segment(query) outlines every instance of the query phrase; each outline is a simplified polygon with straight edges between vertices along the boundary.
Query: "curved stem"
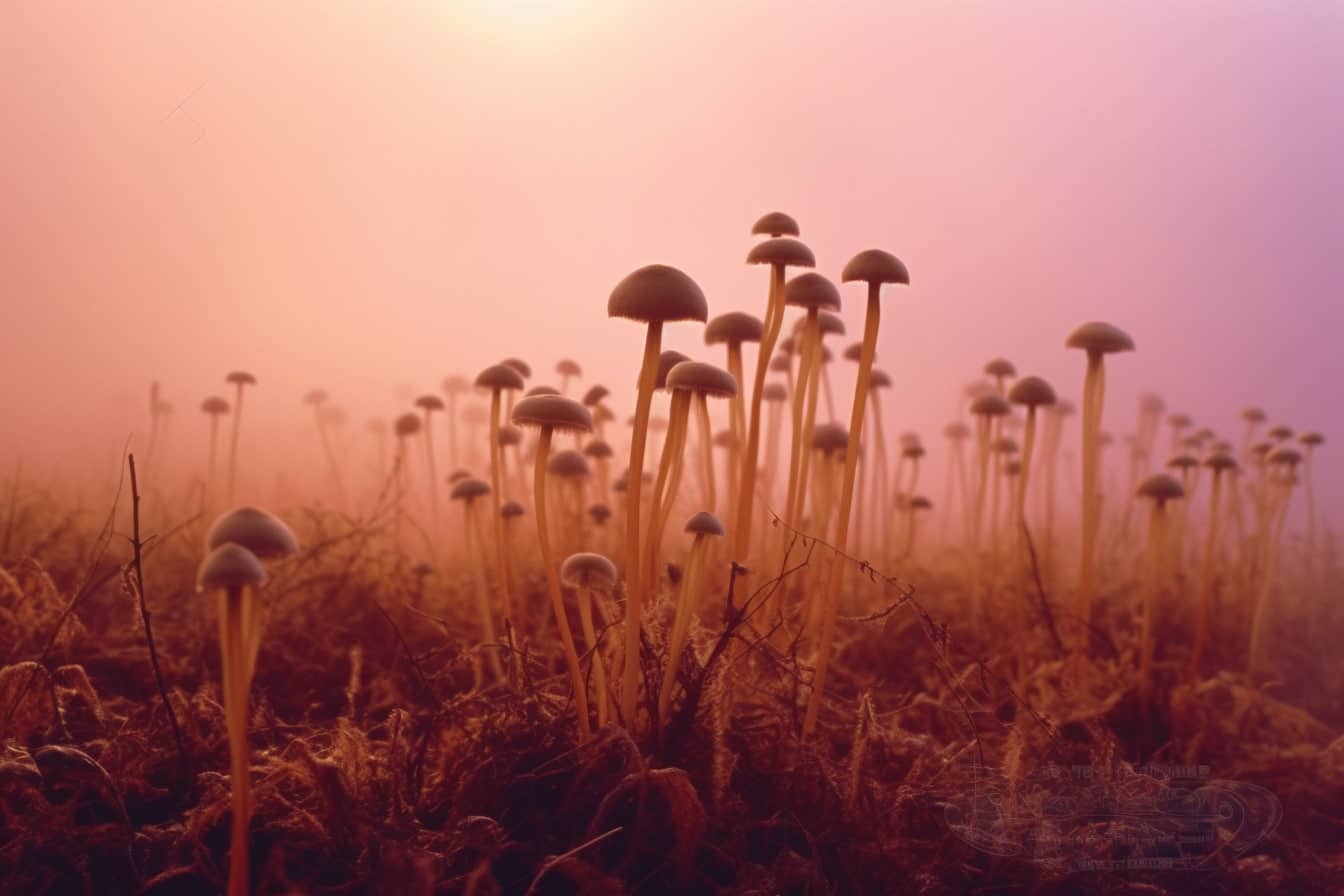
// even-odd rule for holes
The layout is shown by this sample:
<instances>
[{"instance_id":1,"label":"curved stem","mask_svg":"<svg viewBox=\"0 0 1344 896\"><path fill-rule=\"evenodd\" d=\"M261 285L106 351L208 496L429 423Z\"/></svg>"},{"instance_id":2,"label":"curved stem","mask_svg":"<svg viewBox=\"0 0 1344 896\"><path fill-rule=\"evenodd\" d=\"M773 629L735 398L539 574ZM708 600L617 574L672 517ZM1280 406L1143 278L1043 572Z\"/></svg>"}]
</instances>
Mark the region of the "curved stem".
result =
<instances>
[{"instance_id":1,"label":"curved stem","mask_svg":"<svg viewBox=\"0 0 1344 896\"><path fill-rule=\"evenodd\" d=\"M244 385L239 381L236 385L236 392L233 413L232 429L230 441L230 451L226 498L226 506L233 506L236 488L236 468Z\"/></svg>"},{"instance_id":2,"label":"curved stem","mask_svg":"<svg viewBox=\"0 0 1344 896\"><path fill-rule=\"evenodd\" d=\"M600 647L593 622L591 589L586 585L581 585L578 589L578 604L581 625L591 662L596 700L597 723L600 728L606 724L608 716L608 700L605 662Z\"/></svg>"},{"instance_id":3,"label":"curved stem","mask_svg":"<svg viewBox=\"0 0 1344 896\"><path fill-rule=\"evenodd\" d=\"M501 613L508 626L516 631L516 626L513 618L509 588L508 566L505 554L502 508L504 475L502 447L499 441L501 401L501 389L492 389L490 420L492 507L492 526L496 550L495 555L497 578L497 593Z\"/></svg>"},{"instance_id":4,"label":"curved stem","mask_svg":"<svg viewBox=\"0 0 1344 896\"><path fill-rule=\"evenodd\" d=\"M1037 408L1033 405L1028 407L1021 457L1021 468L1017 483L1014 563L1017 573L1017 585L1015 597L1015 627L1017 651L1017 675L1019 682L1025 678L1027 662L1026 639L1026 596L1029 586L1029 561L1026 548L1026 501L1037 423Z\"/></svg>"},{"instance_id":5,"label":"curved stem","mask_svg":"<svg viewBox=\"0 0 1344 896\"><path fill-rule=\"evenodd\" d=\"M666 664L658 701L658 724L665 726L667 722L667 714L681 661L693 607L697 604L702 574L706 541L705 535L696 535L683 578L675 614L672 632L670 636Z\"/></svg>"},{"instance_id":6,"label":"curved stem","mask_svg":"<svg viewBox=\"0 0 1344 896\"><path fill-rule=\"evenodd\" d=\"M755 482L760 443L760 414L766 377L782 324L784 269L782 265L771 265L769 292L761 342L759 346L751 402L751 408L736 505L743 511L737 518L730 547L731 555L740 563L746 563L751 547ZM770 444L771 458L775 455L774 440Z\"/></svg>"},{"instance_id":7,"label":"curved stem","mask_svg":"<svg viewBox=\"0 0 1344 896\"><path fill-rule=\"evenodd\" d=\"M1102 395L1101 384L1103 357L1100 353L1088 352L1088 363L1083 392L1082 496L1082 524L1079 581L1075 604L1075 616L1080 620L1078 650L1086 648L1093 583L1095 539L1097 526L1097 488Z\"/></svg>"},{"instance_id":8,"label":"curved stem","mask_svg":"<svg viewBox=\"0 0 1344 896\"><path fill-rule=\"evenodd\" d=\"M497 638L488 597L485 572L486 552L476 499L464 502L464 527L474 583L475 595L482 626L482 642L487 645L487 658L494 681L502 680L504 675L496 644Z\"/></svg>"},{"instance_id":9,"label":"curved stem","mask_svg":"<svg viewBox=\"0 0 1344 896\"><path fill-rule=\"evenodd\" d=\"M714 463L711 425L705 396L699 395L694 399L698 422L699 438L702 455L701 460L707 485L707 511L713 513L717 512L716 472Z\"/></svg>"},{"instance_id":10,"label":"curved stem","mask_svg":"<svg viewBox=\"0 0 1344 896\"><path fill-rule=\"evenodd\" d=\"M739 385L738 393L729 400L729 417L732 442L728 452L730 477L728 513L728 531L735 531L740 498L738 488L745 473L743 462L745 457L746 423L744 412L744 396L743 365L741 343L729 342L727 350L727 369Z\"/></svg>"},{"instance_id":11,"label":"curved stem","mask_svg":"<svg viewBox=\"0 0 1344 896\"><path fill-rule=\"evenodd\" d=\"M678 492L685 448L687 425L693 393L688 390L674 390L670 412L671 419L651 504L648 550L650 582L658 582L658 572L663 536Z\"/></svg>"},{"instance_id":12,"label":"curved stem","mask_svg":"<svg viewBox=\"0 0 1344 896\"><path fill-rule=\"evenodd\" d=\"M809 309L806 327L807 336L812 354L802 436L802 453L800 459L798 501L795 511L797 517L793 524L795 528L800 528L799 524L803 517L813 452L811 448L815 428L816 408L819 391L822 365L820 358L820 336L818 316L814 309Z\"/></svg>"},{"instance_id":13,"label":"curved stem","mask_svg":"<svg viewBox=\"0 0 1344 896\"><path fill-rule=\"evenodd\" d=\"M1211 623L1212 601L1212 582L1219 527L1219 508L1222 474L1220 470L1214 469L1213 478L1210 511L1200 578L1197 628L1186 679L1193 685L1198 680L1203 649L1207 639Z\"/></svg>"}]
</instances>

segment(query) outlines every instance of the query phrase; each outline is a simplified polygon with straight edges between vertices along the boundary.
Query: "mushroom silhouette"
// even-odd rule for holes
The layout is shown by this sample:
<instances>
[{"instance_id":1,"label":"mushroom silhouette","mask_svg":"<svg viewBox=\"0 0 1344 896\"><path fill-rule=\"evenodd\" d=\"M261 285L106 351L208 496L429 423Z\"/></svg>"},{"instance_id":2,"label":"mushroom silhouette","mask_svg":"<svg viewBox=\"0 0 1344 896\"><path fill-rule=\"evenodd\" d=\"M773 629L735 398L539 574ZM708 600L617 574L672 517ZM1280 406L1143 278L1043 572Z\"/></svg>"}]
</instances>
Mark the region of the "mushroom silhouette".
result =
<instances>
[{"instance_id":1,"label":"mushroom silhouette","mask_svg":"<svg viewBox=\"0 0 1344 896\"><path fill-rule=\"evenodd\" d=\"M744 382L744 370L742 358L742 343L747 342L760 343L763 333L763 324L758 318L744 312L730 312L711 319L706 326L704 336L706 345L725 344L727 353L727 371L739 385ZM730 428L736 435L739 445L744 444L747 436L746 428L745 399L740 390L730 400ZM728 514L730 529L738 509L733 505L739 496L734 492L730 492ZM742 476L741 459L735 457L732 462L736 477Z\"/></svg>"},{"instance_id":2,"label":"mushroom silhouette","mask_svg":"<svg viewBox=\"0 0 1344 896\"><path fill-rule=\"evenodd\" d=\"M1167 502L1184 498L1184 490L1180 482L1168 474L1158 473L1147 478L1138 489L1138 497L1151 499L1153 503L1150 519L1146 565L1147 579L1144 591L1144 613L1140 645L1139 684L1140 699L1146 710L1151 696L1155 622L1158 597L1165 575L1165 565L1162 560L1166 543L1166 520L1165 507Z\"/></svg>"},{"instance_id":3,"label":"mushroom silhouette","mask_svg":"<svg viewBox=\"0 0 1344 896\"><path fill-rule=\"evenodd\" d=\"M716 516L706 512L698 512L685 525L685 532L694 536L690 555L681 582L672 630L669 640L666 665L658 698L657 718L660 724L665 725L668 711L688 632L692 612L698 604L704 569L708 538L725 536L725 530Z\"/></svg>"},{"instance_id":4,"label":"mushroom silhouette","mask_svg":"<svg viewBox=\"0 0 1344 896\"><path fill-rule=\"evenodd\" d=\"M1266 413L1258 407L1246 407L1241 414L1241 418L1247 425L1242 446L1242 456L1247 458L1250 454L1251 447L1255 440L1255 434L1257 427L1266 421Z\"/></svg>"},{"instance_id":5,"label":"mushroom silhouette","mask_svg":"<svg viewBox=\"0 0 1344 896\"><path fill-rule=\"evenodd\" d=\"M1038 408L1055 404L1057 398L1054 390L1043 378L1028 376L1016 381L1008 394L1010 402L1027 407L1027 415L1021 453L1021 470L1017 482L1017 493L1015 497L1015 545L1014 560L1018 572L1015 607L1015 627L1018 652L1018 680L1026 675L1026 594L1028 589L1029 563L1026 546L1026 498L1036 435Z\"/></svg>"},{"instance_id":6,"label":"mushroom silhouette","mask_svg":"<svg viewBox=\"0 0 1344 896\"><path fill-rule=\"evenodd\" d=\"M971 403L970 412L976 419L978 474L976 482L976 495L970 529L970 552L975 571L975 581L972 589L973 611L973 624L980 624L983 620L983 611L981 587L985 572L985 563L980 554L981 537L983 532L986 497L991 478L990 465L993 443L991 436L994 428L993 421L1010 413L1012 407L1005 398L993 390L979 396Z\"/></svg>"},{"instance_id":7,"label":"mushroom silhouette","mask_svg":"<svg viewBox=\"0 0 1344 896\"><path fill-rule=\"evenodd\" d=\"M1192 684L1198 680L1203 648L1207 640L1212 617L1212 586L1215 556L1219 533L1221 487L1224 474L1234 470L1237 465L1235 459L1228 452L1215 452L1205 458L1203 464L1211 470L1213 478L1211 487L1210 510L1200 577L1196 634L1187 673L1187 680Z\"/></svg>"},{"instance_id":8,"label":"mushroom silhouette","mask_svg":"<svg viewBox=\"0 0 1344 896\"><path fill-rule=\"evenodd\" d=\"M563 584L576 589L581 626L588 649L596 699L597 724L600 728L608 722L608 694L606 666L593 619L592 594L594 590L610 592L615 590L618 580L617 569L608 558L600 554L589 552L571 554L561 565L560 577Z\"/></svg>"},{"instance_id":9,"label":"mushroom silhouette","mask_svg":"<svg viewBox=\"0 0 1344 896\"><path fill-rule=\"evenodd\" d=\"M986 363L983 372L994 380L996 390L1002 395L1007 396L1006 380L1016 377L1016 370L1013 364L1005 358L999 357Z\"/></svg>"},{"instance_id":10,"label":"mushroom silhouette","mask_svg":"<svg viewBox=\"0 0 1344 896\"><path fill-rule=\"evenodd\" d=\"M1303 470L1304 486L1307 505L1307 515L1308 531L1307 540L1309 569L1314 569L1317 543L1317 517L1314 494L1313 459L1315 450L1326 442L1321 433L1312 431L1302 434L1297 439L1303 447Z\"/></svg>"},{"instance_id":11,"label":"mushroom silhouette","mask_svg":"<svg viewBox=\"0 0 1344 896\"><path fill-rule=\"evenodd\" d=\"M1262 545L1262 569L1255 599L1247 667L1248 674L1253 676L1259 673L1263 663L1263 641L1268 619L1269 605L1278 551L1294 485L1297 480L1296 470L1303 458L1302 454L1287 444L1282 444L1268 451L1265 457L1267 488L1264 530L1265 536Z\"/></svg>"},{"instance_id":12,"label":"mushroom silhouette","mask_svg":"<svg viewBox=\"0 0 1344 896\"><path fill-rule=\"evenodd\" d=\"M804 308L806 312L801 359L793 397L793 436L790 455L789 489L786 504L786 523L792 531L798 528L805 500L810 453L806 448L810 446L819 384L820 360L820 335L819 314L822 309L840 309L839 291L830 280L815 272L806 272L791 279L785 286L785 304Z\"/></svg>"},{"instance_id":13,"label":"mushroom silhouette","mask_svg":"<svg viewBox=\"0 0 1344 896\"><path fill-rule=\"evenodd\" d=\"M233 371L226 376L226 382L235 386L235 399L233 409L233 422L230 440L230 454L226 498L226 504L232 504L236 493L236 471L241 415L243 403L243 394L245 386L255 386L257 381L251 373L244 371Z\"/></svg>"},{"instance_id":14,"label":"mushroom silhouette","mask_svg":"<svg viewBox=\"0 0 1344 896\"><path fill-rule=\"evenodd\" d=\"M501 392L522 390L524 386L523 378L514 367L503 363L489 366L476 377L475 387L490 390L490 454L493 534L496 547L495 555L497 591L501 612L510 632L516 630L516 622L513 617L507 564L504 549L503 517L501 511L504 495L503 444L501 438Z\"/></svg>"},{"instance_id":15,"label":"mushroom silhouette","mask_svg":"<svg viewBox=\"0 0 1344 896\"><path fill-rule=\"evenodd\" d=\"M556 364L555 371L561 378L561 384L559 388L560 394L567 394L569 379L582 378L582 370L579 364L571 359L562 359Z\"/></svg>"},{"instance_id":16,"label":"mushroom silhouette","mask_svg":"<svg viewBox=\"0 0 1344 896\"><path fill-rule=\"evenodd\" d=\"M482 642L487 648L486 654L493 678L497 681L504 677L503 671L496 648L496 635L493 616L489 605L484 567L486 552L477 501L492 492L488 483L469 475L456 481L450 493L450 500L463 502L463 512L465 550L470 559L474 591L482 629ZM502 522L500 513L491 514Z\"/></svg>"},{"instance_id":17,"label":"mushroom silhouette","mask_svg":"<svg viewBox=\"0 0 1344 896\"><path fill-rule=\"evenodd\" d=\"M216 480L216 464L219 418L230 411L229 403L223 397L211 396L203 400L200 408L210 419L210 440L207 483L207 494L206 505L210 506L215 496Z\"/></svg>"},{"instance_id":18,"label":"mushroom silhouette","mask_svg":"<svg viewBox=\"0 0 1344 896\"><path fill-rule=\"evenodd\" d=\"M795 219L783 212L770 212L760 217L754 224L751 231L752 235L763 235L771 237L799 236L799 228Z\"/></svg>"}]
</instances>

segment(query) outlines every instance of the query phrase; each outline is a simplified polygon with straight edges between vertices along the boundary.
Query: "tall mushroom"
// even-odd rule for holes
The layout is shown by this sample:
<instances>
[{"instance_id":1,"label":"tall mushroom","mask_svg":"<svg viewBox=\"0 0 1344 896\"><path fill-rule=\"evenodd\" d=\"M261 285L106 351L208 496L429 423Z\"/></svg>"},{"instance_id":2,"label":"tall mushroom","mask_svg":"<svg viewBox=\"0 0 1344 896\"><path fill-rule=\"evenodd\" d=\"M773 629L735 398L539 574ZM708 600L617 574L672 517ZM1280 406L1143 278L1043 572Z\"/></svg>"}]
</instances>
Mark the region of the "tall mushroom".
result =
<instances>
[{"instance_id":1,"label":"tall mushroom","mask_svg":"<svg viewBox=\"0 0 1344 896\"><path fill-rule=\"evenodd\" d=\"M1037 427L1037 414L1040 407L1053 405L1057 399L1054 389L1044 380L1035 376L1028 376L1016 381L1008 394L1010 402L1027 407L1027 415L1021 453L1021 471L1017 481L1015 543L1014 561L1018 572L1015 607L1015 627L1018 652L1018 678L1026 674L1026 595L1028 588L1029 559L1026 548L1026 498Z\"/></svg>"},{"instance_id":2,"label":"tall mushroom","mask_svg":"<svg viewBox=\"0 0 1344 896\"><path fill-rule=\"evenodd\" d=\"M867 284L867 302L865 326L849 429L851 441L857 444L861 438L880 317L881 288L883 284L909 284L909 276L904 264L893 255L881 250L871 249L860 252L847 263L842 273L842 282L861 281ZM851 513L858 451L847 451L845 460L837 536L825 593L823 624L814 679L803 726L803 739L809 737L815 727L820 708L833 641L841 576L841 564L846 552Z\"/></svg>"},{"instance_id":3,"label":"tall mushroom","mask_svg":"<svg viewBox=\"0 0 1344 896\"><path fill-rule=\"evenodd\" d=\"M567 394L569 379L582 378L582 370L579 364L571 359L562 359L557 363L555 368L556 372L561 378L561 383L559 390L561 394Z\"/></svg>"},{"instance_id":4,"label":"tall mushroom","mask_svg":"<svg viewBox=\"0 0 1344 896\"><path fill-rule=\"evenodd\" d=\"M469 476L456 480L450 493L450 500L461 501L463 505L464 537L465 546L472 572L473 588L482 629L482 642L487 648L486 654L493 678L497 681L503 678L503 671L495 645L496 637L493 615L489 605L484 571L486 551L476 501L491 492L490 486L482 480ZM502 523L502 518L497 507L492 515Z\"/></svg>"},{"instance_id":5,"label":"tall mushroom","mask_svg":"<svg viewBox=\"0 0 1344 896\"><path fill-rule=\"evenodd\" d=\"M1257 427L1266 421L1266 413L1258 407L1247 407L1241 413L1241 418L1247 425L1243 440L1241 453L1243 458L1249 457L1252 445L1255 440L1255 434Z\"/></svg>"},{"instance_id":6,"label":"tall mushroom","mask_svg":"<svg viewBox=\"0 0 1344 896\"><path fill-rule=\"evenodd\" d=\"M1151 697L1155 623L1159 593L1165 577L1166 565L1163 561L1166 538L1166 525L1165 506L1167 502L1184 498L1184 490L1179 481L1167 474L1159 473L1151 476L1142 483L1138 491L1138 497L1151 499L1153 504L1150 518L1142 630L1140 647L1139 682L1140 701L1146 711Z\"/></svg>"},{"instance_id":7,"label":"tall mushroom","mask_svg":"<svg viewBox=\"0 0 1344 896\"><path fill-rule=\"evenodd\" d=\"M1296 470L1302 459L1301 453L1285 443L1270 450L1265 457L1268 490L1263 551L1262 570L1255 600L1248 655L1248 674L1257 676L1263 663L1262 645L1268 621L1270 599L1278 550L1291 499L1292 490L1297 481Z\"/></svg>"},{"instance_id":8,"label":"tall mushroom","mask_svg":"<svg viewBox=\"0 0 1344 896\"><path fill-rule=\"evenodd\" d=\"M983 372L994 380L995 388L1000 395L1007 396L1007 380L1016 377L1016 370L1013 364L1005 358L997 357L986 363Z\"/></svg>"},{"instance_id":9,"label":"tall mushroom","mask_svg":"<svg viewBox=\"0 0 1344 896\"><path fill-rule=\"evenodd\" d=\"M522 390L525 384L521 375L513 366L501 363L486 368L476 378L475 387L490 390L490 453L493 533L495 542L496 586L500 609L509 632L516 630L516 622L513 618L507 565L504 547L502 505L504 500L503 449L501 438L501 392Z\"/></svg>"},{"instance_id":10,"label":"tall mushroom","mask_svg":"<svg viewBox=\"0 0 1344 896\"><path fill-rule=\"evenodd\" d=\"M641 492L648 424L661 346L662 329L665 323L679 321L707 321L708 309L704 294L692 279L677 269L664 265L651 265L636 270L615 287L608 301L608 315L646 323L645 345L638 383L634 431L632 435L629 470L625 548L627 553L627 612L625 624L625 661L621 708L625 726L635 728L644 587L641 572Z\"/></svg>"},{"instance_id":11,"label":"tall mushroom","mask_svg":"<svg viewBox=\"0 0 1344 896\"><path fill-rule=\"evenodd\" d=\"M399 549L401 542L400 531L404 496L408 489L409 479L407 469L408 441L419 433L422 425L420 416L408 411L395 419L393 428L397 440L394 464L394 474L396 481L394 536Z\"/></svg>"},{"instance_id":12,"label":"tall mushroom","mask_svg":"<svg viewBox=\"0 0 1344 896\"><path fill-rule=\"evenodd\" d=\"M344 504L344 490L338 462L331 446L326 426L323 418L322 409L329 399L328 393L322 389L312 389L305 394L303 402L312 407L315 421L321 443L336 490L339 503Z\"/></svg>"},{"instance_id":13,"label":"tall mushroom","mask_svg":"<svg viewBox=\"0 0 1344 896\"><path fill-rule=\"evenodd\" d=\"M1196 633L1186 679L1192 684L1198 680L1203 649L1210 631L1212 612L1212 590L1215 554L1218 542L1221 486L1224 472L1235 470L1237 463L1230 453L1214 452L1204 459L1203 464L1211 469L1213 477L1210 502L1210 511L1200 575Z\"/></svg>"},{"instance_id":14,"label":"tall mushroom","mask_svg":"<svg viewBox=\"0 0 1344 896\"><path fill-rule=\"evenodd\" d=\"M1082 494L1082 525L1079 585L1074 604L1074 615L1083 623L1079 628L1079 648L1085 645L1093 587L1095 545L1100 523L1100 487L1099 474L1101 425L1104 402L1104 358L1106 354L1135 350L1134 342L1127 334L1112 325L1102 322L1089 322L1078 327L1066 338L1065 347L1084 350L1087 355L1087 368L1083 392Z\"/></svg>"},{"instance_id":15,"label":"tall mushroom","mask_svg":"<svg viewBox=\"0 0 1344 896\"><path fill-rule=\"evenodd\" d=\"M745 342L760 343L763 333L763 324L757 317L744 312L729 312L717 316L709 321L705 327L704 338L706 345L725 345L727 354L727 370L738 384L745 382L741 346ZM730 427L740 445L746 442L745 396L739 390L730 400ZM739 496L732 492L729 497L728 516L730 529L738 509L734 503ZM736 477L742 475L740 458L733 458L733 466L737 468Z\"/></svg>"},{"instance_id":16,"label":"tall mushroom","mask_svg":"<svg viewBox=\"0 0 1344 896\"><path fill-rule=\"evenodd\" d=\"M976 483L976 497L971 520L969 548L974 574L972 590L973 612L973 624L978 625L983 622L983 599L980 588L985 575L985 563L980 554L981 537L984 528L985 503L991 477L990 462L992 456L994 420L1010 413L1011 407L1008 401L996 391L989 391L979 396L971 403L970 412L976 419L978 473Z\"/></svg>"},{"instance_id":17,"label":"tall mushroom","mask_svg":"<svg viewBox=\"0 0 1344 896\"><path fill-rule=\"evenodd\" d=\"M689 628L692 613L699 601L700 590L704 575L705 556L708 538L725 536L725 530L716 516L706 512L699 512L686 523L685 532L694 536L690 555L683 575L667 652L667 659L657 704L657 716L660 725L665 725Z\"/></svg>"},{"instance_id":18,"label":"tall mushroom","mask_svg":"<svg viewBox=\"0 0 1344 896\"><path fill-rule=\"evenodd\" d=\"M785 285L784 304L803 308L806 312L800 365L793 398L793 437L791 445L789 487L786 505L786 523L790 529L798 529L806 494L806 479L810 458L811 430L814 421L820 369L820 332L819 315L822 309L838 310L840 306L840 292L829 279L816 272L806 272L793 278Z\"/></svg>"},{"instance_id":19,"label":"tall mushroom","mask_svg":"<svg viewBox=\"0 0 1344 896\"><path fill-rule=\"evenodd\" d=\"M586 741L591 733L586 692L573 637L568 623L559 585L558 568L551 550L546 500L546 477L553 430L591 432L592 424L591 414L582 404L562 396L543 395L523 398L514 406L511 422L521 427L539 427L540 431L534 468L534 510L543 564L553 611L569 670L577 708L580 739ZM634 476L634 482L640 482L639 476ZM637 556L632 565L638 566Z\"/></svg>"},{"instance_id":20,"label":"tall mushroom","mask_svg":"<svg viewBox=\"0 0 1344 896\"><path fill-rule=\"evenodd\" d=\"M223 415L229 413L230 407L226 399L218 396L210 396L202 401L201 410L210 418L210 430L209 455L206 493L207 497L205 503L207 507L211 506L216 496L216 464L219 418Z\"/></svg>"},{"instance_id":21,"label":"tall mushroom","mask_svg":"<svg viewBox=\"0 0 1344 896\"><path fill-rule=\"evenodd\" d=\"M1315 450L1326 441L1320 432L1307 432L1298 437L1298 441L1303 447L1303 473L1307 510L1308 536L1307 534L1308 565L1309 569L1314 569L1317 543L1317 531L1318 523L1314 496L1313 473L1313 459Z\"/></svg>"},{"instance_id":22,"label":"tall mushroom","mask_svg":"<svg viewBox=\"0 0 1344 896\"><path fill-rule=\"evenodd\" d=\"M232 371L226 377L226 381L236 387L233 411L233 422L230 443L229 469L226 496L226 504L232 504L236 493L236 476L237 458L244 387L255 385L257 381L251 373L244 371Z\"/></svg>"},{"instance_id":23,"label":"tall mushroom","mask_svg":"<svg viewBox=\"0 0 1344 896\"><path fill-rule=\"evenodd\" d=\"M432 435L432 412L445 410L446 404L437 395L427 394L418 397L413 404L423 412L423 425L426 465L429 487L429 499L431 507L431 534L437 546L439 531L439 513L437 468Z\"/></svg>"}]
</instances>

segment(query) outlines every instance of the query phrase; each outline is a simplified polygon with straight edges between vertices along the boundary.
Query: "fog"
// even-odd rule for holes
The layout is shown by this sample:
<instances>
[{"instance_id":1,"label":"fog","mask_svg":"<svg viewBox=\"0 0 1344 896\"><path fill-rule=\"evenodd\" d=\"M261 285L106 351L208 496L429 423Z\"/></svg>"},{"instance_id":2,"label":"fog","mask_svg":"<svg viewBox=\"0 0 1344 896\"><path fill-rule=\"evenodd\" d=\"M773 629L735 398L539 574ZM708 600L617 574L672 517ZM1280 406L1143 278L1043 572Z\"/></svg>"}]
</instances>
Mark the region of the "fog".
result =
<instances>
[{"instance_id":1,"label":"fog","mask_svg":"<svg viewBox=\"0 0 1344 896\"><path fill-rule=\"evenodd\" d=\"M203 463L208 424L197 408L237 368L258 376L243 417L243 496L262 496L281 473L303 483L320 477L320 448L301 395L319 385L351 413L350 440L360 446L367 417L392 418L451 373L469 376L508 355L528 360L542 383L562 356L611 389L618 419L629 414L642 329L605 315L608 292L629 270L656 261L681 267L705 289L711 312L764 310L766 272L744 264L754 218L776 208L796 216L823 272L834 277L853 252L875 245L903 258L913 284L889 291L877 356L896 384L885 400L888 432L920 431L938 483L942 428L985 360L1001 354L1078 400L1084 359L1062 345L1075 324L1101 318L1127 330L1139 348L1108 367L1106 430L1128 433L1144 390L1238 443L1242 406L1264 405L1273 421L1326 434L1316 470L1323 511L1338 523L1344 488L1336 457L1344 430L1334 367L1344 322L1339 254L1344 223L1344 7L1336 3L1034 3L1029 17L1015 4L848 3L820 19L812 3L458 2L257 5L251 12L179 3L10 4L0 16L0 204L0 406L6 415L0 463L41 480L101 484L115 476L124 444L145 451L151 381L176 405L169 448L186 468ZM673 325L666 346L721 364L693 325ZM846 285L844 314L852 343L862 332L862 290ZM847 421L853 365L834 365L839 414Z\"/></svg>"}]
</instances>

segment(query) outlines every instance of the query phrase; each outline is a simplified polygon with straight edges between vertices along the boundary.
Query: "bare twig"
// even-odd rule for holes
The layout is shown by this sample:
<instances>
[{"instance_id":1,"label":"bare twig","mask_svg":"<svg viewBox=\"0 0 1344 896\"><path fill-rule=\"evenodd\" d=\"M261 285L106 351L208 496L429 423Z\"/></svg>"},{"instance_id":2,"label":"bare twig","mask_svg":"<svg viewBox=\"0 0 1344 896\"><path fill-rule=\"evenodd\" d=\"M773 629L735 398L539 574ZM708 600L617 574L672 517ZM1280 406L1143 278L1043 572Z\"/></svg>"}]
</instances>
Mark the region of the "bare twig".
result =
<instances>
[{"instance_id":1,"label":"bare twig","mask_svg":"<svg viewBox=\"0 0 1344 896\"><path fill-rule=\"evenodd\" d=\"M543 877L561 863L576 856L581 852L609 838L622 831L622 827L618 826L594 837L574 848L564 853L553 857L543 864L534 877L524 896L534 896Z\"/></svg>"}]
</instances>

